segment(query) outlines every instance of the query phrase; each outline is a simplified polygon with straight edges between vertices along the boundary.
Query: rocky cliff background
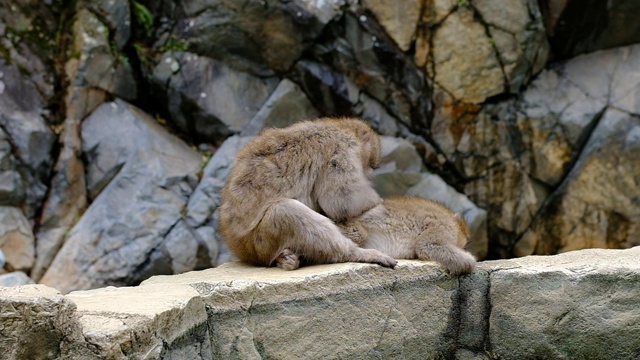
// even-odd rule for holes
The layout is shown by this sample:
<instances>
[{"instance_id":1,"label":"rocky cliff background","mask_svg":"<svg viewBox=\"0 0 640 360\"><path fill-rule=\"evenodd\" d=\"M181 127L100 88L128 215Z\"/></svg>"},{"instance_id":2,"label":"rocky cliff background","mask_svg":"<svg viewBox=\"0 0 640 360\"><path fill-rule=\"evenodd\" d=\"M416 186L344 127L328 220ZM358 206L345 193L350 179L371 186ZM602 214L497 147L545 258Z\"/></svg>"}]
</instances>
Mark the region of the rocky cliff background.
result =
<instances>
[{"instance_id":1,"label":"rocky cliff background","mask_svg":"<svg viewBox=\"0 0 640 360\"><path fill-rule=\"evenodd\" d=\"M262 0L66 1L0 0L0 247L4 257L3 284L37 281L64 291L136 284L152 275L177 273L215 266L231 258L216 233L220 191L238 148L263 128L323 116L360 116L384 135L384 163L373 180L381 195L414 194L442 201L463 214L473 227L472 251L480 258L503 258L556 253L585 248L625 248L640 244L640 44L639 0L588 1L568 0Z\"/></svg>"}]
</instances>

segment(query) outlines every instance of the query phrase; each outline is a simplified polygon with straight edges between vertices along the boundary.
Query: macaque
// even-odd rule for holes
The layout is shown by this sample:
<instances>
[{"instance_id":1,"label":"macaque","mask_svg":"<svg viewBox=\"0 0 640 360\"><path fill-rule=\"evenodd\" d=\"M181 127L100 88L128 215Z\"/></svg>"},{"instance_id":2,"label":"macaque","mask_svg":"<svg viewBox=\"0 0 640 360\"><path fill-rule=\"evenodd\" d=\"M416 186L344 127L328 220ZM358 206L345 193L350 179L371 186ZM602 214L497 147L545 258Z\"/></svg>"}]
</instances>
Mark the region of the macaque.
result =
<instances>
[{"instance_id":1,"label":"macaque","mask_svg":"<svg viewBox=\"0 0 640 360\"><path fill-rule=\"evenodd\" d=\"M446 207L430 200L417 197L395 197L384 199L383 203L360 216L342 223L338 224L343 234L364 248L378 250L397 259L416 259L438 261L452 275L466 274L472 271L476 263L475 257L463 249L470 238L470 231L463 218Z\"/></svg>"},{"instance_id":2,"label":"macaque","mask_svg":"<svg viewBox=\"0 0 640 360\"><path fill-rule=\"evenodd\" d=\"M304 121L283 129L267 129L248 143L239 152L222 194L219 226L220 232L232 252L242 261L259 266L277 266L287 270L295 270L303 264L350 262L374 263L393 268L397 262L393 258L374 249L363 249L343 235L334 223L357 217L383 202L372 186L367 176L380 164L380 137L362 120L350 118L324 118L313 121Z\"/></svg>"}]
</instances>

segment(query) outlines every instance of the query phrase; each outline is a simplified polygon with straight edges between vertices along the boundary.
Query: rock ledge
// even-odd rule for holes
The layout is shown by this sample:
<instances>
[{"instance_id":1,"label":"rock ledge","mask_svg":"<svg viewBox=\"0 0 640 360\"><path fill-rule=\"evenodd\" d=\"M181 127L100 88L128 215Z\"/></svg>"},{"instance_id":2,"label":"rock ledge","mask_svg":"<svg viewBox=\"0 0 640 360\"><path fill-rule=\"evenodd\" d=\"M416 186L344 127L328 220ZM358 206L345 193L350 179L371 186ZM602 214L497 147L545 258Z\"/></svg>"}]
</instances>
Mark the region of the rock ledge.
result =
<instances>
[{"instance_id":1,"label":"rock ledge","mask_svg":"<svg viewBox=\"0 0 640 360\"><path fill-rule=\"evenodd\" d=\"M516 359L535 358L638 359L640 351L640 247L625 250L582 250L554 256L531 256L518 259L482 262L474 273L459 279L448 276L434 263L402 260L395 271L366 264L342 264L308 267L293 272L251 267L238 263L228 263L217 268L171 276L155 276L136 287L108 288L72 292L65 296L45 285L29 285L13 288L0 288L0 351L13 359L36 358L164 359L269 358L397 358Z\"/></svg>"}]
</instances>

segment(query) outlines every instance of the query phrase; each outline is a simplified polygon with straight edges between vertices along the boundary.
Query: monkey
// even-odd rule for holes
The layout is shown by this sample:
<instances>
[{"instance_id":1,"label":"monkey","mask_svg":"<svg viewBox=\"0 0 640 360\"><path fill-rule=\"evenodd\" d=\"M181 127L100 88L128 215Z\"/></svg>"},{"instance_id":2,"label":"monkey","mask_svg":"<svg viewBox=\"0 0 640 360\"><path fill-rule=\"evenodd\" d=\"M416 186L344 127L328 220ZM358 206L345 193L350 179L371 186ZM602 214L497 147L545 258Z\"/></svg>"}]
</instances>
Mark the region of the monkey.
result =
<instances>
[{"instance_id":1,"label":"monkey","mask_svg":"<svg viewBox=\"0 0 640 360\"><path fill-rule=\"evenodd\" d=\"M476 259L468 252L463 249L470 239L470 231L466 222L461 216L443 205L420 197L392 197L384 199L382 204L373 208L360 216L338 224L343 234L362 247L370 249L376 249L397 259L411 259L430 260L438 262L452 275L459 275L471 272L476 264Z\"/></svg>"},{"instance_id":2,"label":"monkey","mask_svg":"<svg viewBox=\"0 0 640 360\"><path fill-rule=\"evenodd\" d=\"M370 183L370 173L380 165L380 137L365 121L354 118L321 118L311 121L302 121L285 128L267 128L247 143L238 153L226 183L221 191L222 204L219 209L219 231L232 253L241 261L258 266L276 266L286 270L294 270L303 265L346 262L374 263L393 269L397 260L377 250L361 248L342 234L335 223L359 216L383 202Z\"/></svg>"}]
</instances>

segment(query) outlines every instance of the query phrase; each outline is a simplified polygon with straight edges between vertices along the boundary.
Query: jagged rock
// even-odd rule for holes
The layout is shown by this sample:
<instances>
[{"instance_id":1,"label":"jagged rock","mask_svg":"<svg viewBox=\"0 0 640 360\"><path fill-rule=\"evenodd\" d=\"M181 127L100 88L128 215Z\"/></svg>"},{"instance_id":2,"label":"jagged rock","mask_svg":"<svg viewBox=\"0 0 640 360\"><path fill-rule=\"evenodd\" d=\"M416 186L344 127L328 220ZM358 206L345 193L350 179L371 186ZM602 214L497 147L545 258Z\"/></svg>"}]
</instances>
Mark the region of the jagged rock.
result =
<instances>
[{"instance_id":1,"label":"jagged rock","mask_svg":"<svg viewBox=\"0 0 640 360\"><path fill-rule=\"evenodd\" d=\"M257 135L260 131L266 127L273 127L280 128L289 126L296 122L303 120L310 120L319 117L320 114L306 96L299 86L287 79L283 79L278 85L263 105L260 110L242 130L242 135Z\"/></svg>"},{"instance_id":2,"label":"jagged rock","mask_svg":"<svg viewBox=\"0 0 640 360\"><path fill-rule=\"evenodd\" d=\"M78 341L82 334L80 328L75 320L76 305L71 300L63 296L56 290L43 285L27 285L13 288L0 288L0 321L3 325L0 329L0 351L7 359L53 359L64 357L63 352L69 349L69 343ZM84 355L80 352L73 352L77 355Z\"/></svg>"},{"instance_id":3,"label":"jagged rock","mask_svg":"<svg viewBox=\"0 0 640 360\"><path fill-rule=\"evenodd\" d=\"M185 243L191 244L188 251L170 251L174 260L189 253L190 259L181 261L185 270L201 269L227 262L233 258L226 246L217 232L217 209L221 204L220 192L225 183L233 164L236 154L252 137L233 136L228 138L210 159L203 172L202 179L191 196L187 205L186 219L182 225L183 229L178 228L176 232L172 231L173 235L182 233L182 239L179 246L186 247ZM173 242L178 246L178 241Z\"/></svg>"},{"instance_id":4,"label":"jagged rock","mask_svg":"<svg viewBox=\"0 0 640 360\"><path fill-rule=\"evenodd\" d=\"M40 97L50 101L55 95L54 91L56 73L54 69L54 64L59 58L58 30L60 25L61 13L60 7L27 0L0 0L0 50L0 58L18 67L22 73L35 87ZM50 119L50 114L45 113L41 114ZM0 80L0 89L4 86Z\"/></svg>"},{"instance_id":5,"label":"jagged rock","mask_svg":"<svg viewBox=\"0 0 640 360\"><path fill-rule=\"evenodd\" d=\"M626 113L612 108L607 110L599 121L577 162L560 187L551 197L547 205L533 224L530 230L517 245L519 255L532 254L549 254L587 248L625 248L640 245L640 187L635 179L640 172L640 130L638 123L639 116Z\"/></svg>"},{"instance_id":6,"label":"jagged rock","mask_svg":"<svg viewBox=\"0 0 640 360\"><path fill-rule=\"evenodd\" d=\"M473 11L467 8L461 8L446 18L433 35L432 42L434 81L450 93L457 99L473 103L481 103L488 97L504 92L505 81L499 60L492 45L485 32L482 24L475 21Z\"/></svg>"},{"instance_id":7,"label":"jagged rock","mask_svg":"<svg viewBox=\"0 0 640 360\"><path fill-rule=\"evenodd\" d=\"M91 12L99 17L110 29L112 42L113 41L118 49L123 49L131 36L131 15L130 10L131 6L127 0L115 0L104 2L106 1L94 0L83 0L80 4L87 7Z\"/></svg>"},{"instance_id":8,"label":"jagged rock","mask_svg":"<svg viewBox=\"0 0 640 360\"><path fill-rule=\"evenodd\" d=\"M610 2L590 1L554 0L544 0L539 2L544 18L548 36L555 55L560 58L564 58L597 50L637 43L640 39L640 27L634 16L637 4L635 1L623 1L619 0Z\"/></svg>"},{"instance_id":9,"label":"jagged rock","mask_svg":"<svg viewBox=\"0 0 640 360\"><path fill-rule=\"evenodd\" d=\"M13 287L32 284L36 283L23 272L21 271L16 271L5 274L0 275L0 287Z\"/></svg>"},{"instance_id":10,"label":"jagged rock","mask_svg":"<svg viewBox=\"0 0 640 360\"><path fill-rule=\"evenodd\" d=\"M33 265L35 258L35 240L29 222L20 209L13 207L0 206L0 248L5 254L7 263L12 269L24 271L29 271Z\"/></svg>"},{"instance_id":11,"label":"jagged rock","mask_svg":"<svg viewBox=\"0 0 640 360\"><path fill-rule=\"evenodd\" d=\"M497 262L490 274L489 298L491 306L489 316L489 337L492 351L503 359L547 358L635 359L640 349L637 340L640 335L640 325L636 320L640 315L639 261L640 246L626 251L607 250L583 250L550 257L527 257L511 261Z\"/></svg>"},{"instance_id":12,"label":"jagged rock","mask_svg":"<svg viewBox=\"0 0 640 360\"><path fill-rule=\"evenodd\" d=\"M640 47L636 45L582 56L544 71L530 85L520 98L484 106L483 108L466 106L441 93L437 104L444 104L432 124L433 139L448 161L456 170L459 182L449 180L454 186L458 185L471 200L489 212L489 229L492 257L533 254L535 241L529 235L515 246L538 215L544 212L542 205L563 181L573 166L607 106L613 106L629 113L639 113L639 106L634 99L640 80L637 63L632 60L640 56Z\"/></svg>"},{"instance_id":13,"label":"jagged rock","mask_svg":"<svg viewBox=\"0 0 640 360\"><path fill-rule=\"evenodd\" d=\"M489 0L471 0L470 2L480 16L490 36L489 40L495 48L501 66L506 78L505 80L510 92L517 93L526 82L534 75L540 72L546 63L549 53L549 48L541 15L537 1L527 0L510 1L502 3Z\"/></svg>"},{"instance_id":14,"label":"jagged rock","mask_svg":"<svg viewBox=\"0 0 640 360\"><path fill-rule=\"evenodd\" d=\"M244 129L260 109L278 84L277 79L273 78L264 79L237 70L217 60L188 53L169 53L164 55L153 71L155 84L166 88L168 108L174 122L184 131L196 137L209 141L223 139Z\"/></svg>"},{"instance_id":15,"label":"jagged rock","mask_svg":"<svg viewBox=\"0 0 640 360\"><path fill-rule=\"evenodd\" d=\"M436 83L458 100L471 103L482 103L486 98L505 92L517 92L528 79L542 69L548 56L548 44L545 37L540 13L535 2L527 0L520 0L507 3L499 3L481 0L474 0L445 16L441 15L450 9L450 4L441 4L439 8L433 9L434 14L422 21L433 30L421 32L417 56L418 63L425 63Z\"/></svg>"},{"instance_id":16,"label":"jagged rock","mask_svg":"<svg viewBox=\"0 0 640 360\"><path fill-rule=\"evenodd\" d=\"M298 0L283 2L275 0L243 4L230 0L221 1L198 1L167 4L161 13L175 23L170 37L179 41L189 42L189 48L198 54L220 59L245 71L264 76L270 76L277 72L287 71L300 56L307 45L320 35L325 25L340 13L341 2L333 1L314 1Z\"/></svg>"},{"instance_id":17,"label":"jagged rock","mask_svg":"<svg viewBox=\"0 0 640 360\"><path fill-rule=\"evenodd\" d=\"M47 182L52 163L50 155L55 139L55 135L48 126L43 116L45 104L45 100L40 94L36 86L29 78L22 74L16 65L8 65L0 58L0 81L3 85L0 94L0 126L4 134L0 134L0 143L7 140L11 145L11 150L4 144L3 149L4 177L10 181L6 184L12 190L6 190L8 199L2 202L9 204L19 205L23 207L28 218L33 218L47 191ZM17 183L16 173L20 175L22 186ZM15 204L19 199L22 204ZM8 155L9 150L13 156Z\"/></svg>"},{"instance_id":18,"label":"jagged rock","mask_svg":"<svg viewBox=\"0 0 640 360\"><path fill-rule=\"evenodd\" d=\"M15 158L12 152L12 146L6 133L0 127L0 204L4 205L19 206L21 205L25 197L25 191L21 176L16 169L17 168Z\"/></svg>"},{"instance_id":19,"label":"jagged rock","mask_svg":"<svg viewBox=\"0 0 640 360\"><path fill-rule=\"evenodd\" d=\"M423 1L419 0L407 0L390 2L382 0L363 0L363 6L374 14L377 20L385 29L401 50L407 51L410 47L414 38L417 23L421 13Z\"/></svg>"},{"instance_id":20,"label":"jagged rock","mask_svg":"<svg viewBox=\"0 0 640 360\"><path fill-rule=\"evenodd\" d=\"M122 48L113 48L109 38L111 30L108 25L101 22L98 17L88 10L80 9L76 16L76 20L73 26L74 40L71 50L80 53L80 57L69 61L66 66L67 75L75 81L82 79L88 83L81 85L86 89L96 88L125 99L134 99L137 95L136 87L131 66L125 55L121 52ZM125 36L122 32L114 30L116 38ZM126 28L131 25L122 24L117 26ZM129 21L123 18L119 20L123 22Z\"/></svg>"},{"instance_id":21,"label":"jagged rock","mask_svg":"<svg viewBox=\"0 0 640 360\"><path fill-rule=\"evenodd\" d=\"M82 349L87 346L92 352L90 358L100 357L114 359L211 359L211 339L206 325L207 315L203 301L192 287L185 285L180 286L160 284L146 287L108 288L86 291L77 291L68 295L68 299L77 304L82 304L77 311L77 321L83 330L85 339L76 346ZM77 357L77 351L70 351L64 354L67 357ZM118 346L124 343L129 343L131 346ZM131 336L135 337L135 341L131 342ZM108 315L116 313L121 316ZM127 304L125 309L122 304Z\"/></svg>"},{"instance_id":22,"label":"jagged rock","mask_svg":"<svg viewBox=\"0 0 640 360\"><path fill-rule=\"evenodd\" d=\"M487 224L487 214L485 210L478 207L465 196L450 186L440 177L425 170L421 157L417 152L413 144L406 140L388 137L382 137L382 158L380 168L374 171L374 176L373 180L376 191L383 197L398 196L417 196L436 201L447 206L464 217L468 223L472 234L472 239L467 249L479 259L484 259L487 255L488 247Z\"/></svg>"},{"instance_id":23,"label":"jagged rock","mask_svg":"<svg viewBox=\"0 0 640 360\"><path fill-rule=\"evenodd\" d=\"M78 220L87 205L84 165L80 157L81 153L80 128L81 123L78 119L66 118L62 132L59 139L61 143L61 150L54 168L54 175L51 181L51 189L44 204L36 237L36 262L31 273L32 278L39 280L50 265L57 252L61 247L65 237L70 229Z\"/></svg>"},{"instance_id":24,"label":"jagged rock","mask_svg":"<svg viewBox=\"0 0 640 360\"><path fill-rule=\"evenodd\" d=\"M335 116L339 116L354 115L352 108L358 101L359 94L359 90L355 84L348 78L325 65L317 62L306 60L302 60L296 63L292 71L294 80L300 85L316 108L324 115Z\"/></svg>"},{"instance_id":25,"label":"jagged rock","mask_svg":"<svg viewBox=\"0 0 640 360\"><path fill-rule=\"evenodd\" d=\"M200 156L175 137L169 134L157 123L147 115L130 105L119 100L101 105L82 125L82 134L84 157L88 160L87 175L87 186L93 202L74 227L41 281L65 292L75 289L83 289L111 285L133 285L154 273L172 273L171 265L163 251L166 236L182 217L188 197L195 186L197 174L200 168Z\"/></svg>"},{"instance_id":26,"label":"jagged rock","mask_svg":"<svg viewBox=\"0 0 640 360\"><path fill-rule=\"evenodd\" d=\"M303 66L323 83L329 85L329 90L333 91L332 97L348 98L350 104L357 104L357 93L361 91L384 106L391 115L407 126L412 126L417 129L425 125L431 116L430 87L427 83L424 72L412 63L411 59L399 50L394 43L374 19L367 17L367 13L362 9L352 13L347 13L338 21L332 22L321 39L312 49L314 59L329 66L330 72L321 67L314 69L305 64ZM327 101L328 96L313 96L319 91L313 87L314 82L304 78L299 81L315 105L322 110L322 104L333 104ZM359 115L361 110L343 109L339 106L328 106L331 111L322 111L327 114L347 115L351 113ZM302 69L296 67L293 71ZM307 85L306 81L313 82Z\"/></svg>"}]
</instances>

